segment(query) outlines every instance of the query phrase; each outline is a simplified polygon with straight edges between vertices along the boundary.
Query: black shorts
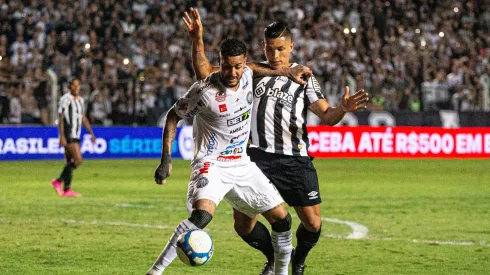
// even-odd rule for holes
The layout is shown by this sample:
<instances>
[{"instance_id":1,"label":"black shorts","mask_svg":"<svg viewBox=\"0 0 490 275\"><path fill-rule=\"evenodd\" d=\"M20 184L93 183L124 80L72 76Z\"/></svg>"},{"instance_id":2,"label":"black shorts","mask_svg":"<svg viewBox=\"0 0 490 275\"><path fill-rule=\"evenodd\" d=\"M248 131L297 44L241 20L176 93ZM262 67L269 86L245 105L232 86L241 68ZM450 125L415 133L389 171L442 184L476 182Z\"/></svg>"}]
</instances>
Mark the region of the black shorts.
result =
<instances>
[{"instance_id":1,"label":"black shorts","mask_svg":"<svg viewBox=\"0 0 490 275\"><path fill-rule=\"evenodd\" d=\"M321 203L317 172L310 158L302 156L292 156L268 153L256 148L248 148L248 154L250 157L274 185L281 195L286 203L290 206L313 206Z\"/></svg>"},{"instance_id":2,"label":"black shorts","mask_svg":"<svg viewBox=\"0 0 490 275\"><path fill-rule=\"evenodd\" d=\"M80 139L78 138L68 138L70 137L66 138L67 142L67 144L76 143L80 144Z\"/></svg>"}]
</instances>

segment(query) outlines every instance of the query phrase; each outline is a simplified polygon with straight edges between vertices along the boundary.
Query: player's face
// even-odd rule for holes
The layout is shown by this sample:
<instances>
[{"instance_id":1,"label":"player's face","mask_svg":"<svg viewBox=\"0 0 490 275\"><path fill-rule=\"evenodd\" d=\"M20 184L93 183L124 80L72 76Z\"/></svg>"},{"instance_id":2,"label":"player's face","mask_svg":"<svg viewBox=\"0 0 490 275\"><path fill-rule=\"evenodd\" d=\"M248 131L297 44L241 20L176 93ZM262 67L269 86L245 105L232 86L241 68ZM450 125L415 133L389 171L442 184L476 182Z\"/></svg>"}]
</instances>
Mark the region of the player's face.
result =
<instances>
[{"instance_id":1,"label":"player's face","mask_svg":"<svg viewBox=\"0 0 490 275\"><path fill-rule=\"evenodd\" d=\"M220 55L221 64L220 65L220 72L221 80L224 85L229 88L235 88L238 84L240 80L244 70L246 63L246 58L244 55L234 56L223 57Z\"/></svg>"},{"instance_id":2,"label":"player's face","mask_svg":"<svg viewBox=\"0 0 490 275\"><path fill-rule=\"evenodd\" d=\"M293 49L294 45L290 37L280 37L278 38L269 38L264 40L263 43L264 50L268 63L275 69L283 67L290 67L290 55Z\"/></svg>"},{"instance_id":3,"label":"player's face","mask_svg":"<svg viewBox=\"0 0 490 275\"><path fill-rule=\"evenodd\" d=\"M79 94L80 88L80 84L79 80L75 80L70 84L69 88L73 96L78 96Z\"/></svg>"}]
</instances>

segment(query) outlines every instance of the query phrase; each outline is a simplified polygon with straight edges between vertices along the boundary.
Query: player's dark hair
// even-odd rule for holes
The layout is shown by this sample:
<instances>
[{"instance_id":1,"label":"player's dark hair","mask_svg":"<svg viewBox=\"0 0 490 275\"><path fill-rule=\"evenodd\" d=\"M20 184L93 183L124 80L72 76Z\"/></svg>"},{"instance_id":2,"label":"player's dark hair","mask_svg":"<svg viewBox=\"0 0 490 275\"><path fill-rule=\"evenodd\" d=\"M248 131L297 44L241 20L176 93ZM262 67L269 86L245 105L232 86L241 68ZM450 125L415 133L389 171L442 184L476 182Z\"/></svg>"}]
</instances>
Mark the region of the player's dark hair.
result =
<instances>
[{"instance_id":1,"label":"player's dark hair","mask_svg":"<svg viewBox=\"0 0 490 275\"><path fill-rule=\"evenodd\" d=\"M280 21L278 22L274 22L267 26L264 30L264 38L267 39L283 37L291 37L291 32L288 26L285 22Z\"/></svg>"},{"instance_id":2,"label":"player's dark hair","mask_svg":"<svg viewBox=\"0 0 490 275\"><path fill-rule=\"evenodd\" d=\"M245 44L245 43L240 40L232 38L228 39L226 39L221 42L220 47L220 52L222 57L235 56L243 55L246 56L247 52L247 48Z\"/></svg>"}]
</instances>

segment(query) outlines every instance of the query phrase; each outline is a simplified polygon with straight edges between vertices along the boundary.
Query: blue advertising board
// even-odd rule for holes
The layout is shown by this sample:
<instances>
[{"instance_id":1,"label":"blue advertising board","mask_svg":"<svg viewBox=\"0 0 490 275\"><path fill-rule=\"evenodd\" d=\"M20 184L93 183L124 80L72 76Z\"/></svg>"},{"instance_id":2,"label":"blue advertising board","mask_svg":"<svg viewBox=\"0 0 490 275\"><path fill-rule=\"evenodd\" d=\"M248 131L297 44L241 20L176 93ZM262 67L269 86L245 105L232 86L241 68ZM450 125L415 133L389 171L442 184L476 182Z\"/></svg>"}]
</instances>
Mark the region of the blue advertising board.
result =
<instances>
[{"instance_id":1,"label":"blue advertising board","mask_svg":"<svg viewBox=\"0 0 490 275\"><path fill-rule=\"evenodd\" d=\"M96 143L92 144L89 134L83 131L80 140L81 151L84 157L88 159L121 158L160 158L161 154L161 143L162 129L158 127L92 127L96 137ZM64 154L64 148L59 146L58 131L57 127L0 127L0 160L22 160L45 159L62 159ZM176 138L173 144L172 153L172 158L192 159L193 149L192 127L186 126L187 127L178 128Z\"/></svg>"}]
</instances>

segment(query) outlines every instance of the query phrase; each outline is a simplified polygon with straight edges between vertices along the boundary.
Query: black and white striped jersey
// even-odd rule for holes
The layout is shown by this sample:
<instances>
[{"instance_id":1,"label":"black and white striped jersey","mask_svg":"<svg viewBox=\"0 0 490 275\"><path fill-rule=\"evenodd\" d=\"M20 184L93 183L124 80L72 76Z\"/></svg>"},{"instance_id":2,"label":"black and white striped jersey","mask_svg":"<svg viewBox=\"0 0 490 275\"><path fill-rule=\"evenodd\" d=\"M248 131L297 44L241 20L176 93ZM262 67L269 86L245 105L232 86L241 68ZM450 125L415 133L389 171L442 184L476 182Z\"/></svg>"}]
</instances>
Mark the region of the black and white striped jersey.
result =
<instances>
[{"instance_id":1,"label":"black and white striped jersey","mask_svg":"<svg viewBox=\"0 0 490 275\"><path fill-rule=\"evenodd\" d=\"M308 149L309 143L306 128L306 116L309 105L324 97L319 84L313 75L309 80L307 85L300 85L287 77L281 76L267 77L255 78L253 82L254 96L254 100L252 116L251 139L250 147L260 149L267 152L295 156L308 156ZM299 65L293 62L292 66Z\"/></svg>"},{"instance_id":2,"label":"black and white striped jersey","mask_svg":"<svg viewBox=\"0 0 490 275\"><path fill-rule=\"evenodd\" d=\"M70 93L68 92L60 98L58 112L59 114L63 114L64 120L64 132L66 139L71 138L80 139L82 124L82 120L84 113L84 99L79 96L75 97Z\"/></svg>"}]
</instances>

